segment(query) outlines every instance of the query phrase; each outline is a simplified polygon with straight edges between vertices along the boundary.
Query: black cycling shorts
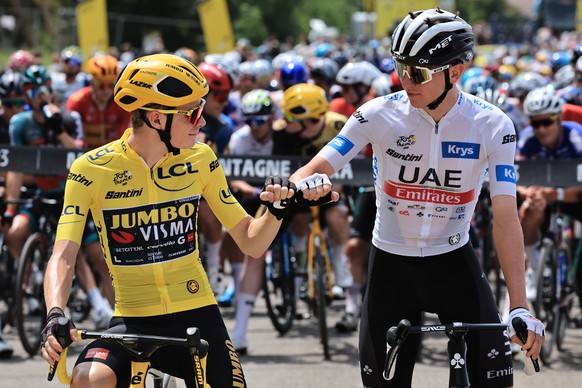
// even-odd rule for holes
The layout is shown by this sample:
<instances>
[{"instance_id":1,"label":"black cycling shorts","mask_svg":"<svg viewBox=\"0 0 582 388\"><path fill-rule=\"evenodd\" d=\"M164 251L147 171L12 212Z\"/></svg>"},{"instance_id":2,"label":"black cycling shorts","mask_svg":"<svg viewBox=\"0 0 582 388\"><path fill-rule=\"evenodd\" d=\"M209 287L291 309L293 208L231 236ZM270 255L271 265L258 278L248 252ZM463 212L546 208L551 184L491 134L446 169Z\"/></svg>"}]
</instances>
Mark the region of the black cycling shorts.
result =
<instances>
[{"instance_id":1,"label":"black cycling shorts","mask_svg":"<svg viewBox=\"0 0 582 388\"><path fill-rule=\"evenodd\" d=\"M351 225L350 237L358 237L369 242L371 241L372 234L376 217L377 208L376 205L376 196L374 191L365 191L358 198Z\"/></svg>"},{"instance_id":2,"label":"black cycling shorts","mask_svg":"<svg viewBox=\"0 0 582 388\"><path fill-rule=\"evenodd\" d=\"M420 342L420 335L409 335L400 351L393 380L387 381L382 378L386 352L386 332L392 326L396 326L401 319L406 318L414 325L420 325L423 311L437 314L441 322L492 323L500 322L500 316L489 285L469 242L463 247L445 254L426 257L408 257L387 253L372 246L369 262L369 281L363 304L359 346L361 374L364 387L394 387L403 388L411 386L413 369ZM513 385L513 371L510 342L506 332L485 330L470 333L465 337L467 341L467 364L471 387L508 387ZM442 367L447 368L447 364L443 363Z\"/></svg>"},{"instance_id":3,"label":"black cycling shorts","mask_svg":"<svg viewBox=\"0 0 582 388\"><path fill-rule=\"evenodd\" d=\"M198 309L165 315L146 317L116 317L112 318L108 332L117 333L130 333L154 335L173 337L186 337L186 328L194 326L200 329L201 337L209 342L209 351L207 357L206 369L207 383L213 387L246 387L245 379L238 357L230 340L224 323L217 305L211 305ZM119 345L101 340L95 340L83 349L76 361L76 365L83 362L99 362L107 365L117 374L117 387L129 387L131 375L131 356ZM157 350L153 355L151 361L152 367L176 377L183 379L188 387L195 387L191 357L186 347L164 346Z\"/></svg>"}]
</instances>

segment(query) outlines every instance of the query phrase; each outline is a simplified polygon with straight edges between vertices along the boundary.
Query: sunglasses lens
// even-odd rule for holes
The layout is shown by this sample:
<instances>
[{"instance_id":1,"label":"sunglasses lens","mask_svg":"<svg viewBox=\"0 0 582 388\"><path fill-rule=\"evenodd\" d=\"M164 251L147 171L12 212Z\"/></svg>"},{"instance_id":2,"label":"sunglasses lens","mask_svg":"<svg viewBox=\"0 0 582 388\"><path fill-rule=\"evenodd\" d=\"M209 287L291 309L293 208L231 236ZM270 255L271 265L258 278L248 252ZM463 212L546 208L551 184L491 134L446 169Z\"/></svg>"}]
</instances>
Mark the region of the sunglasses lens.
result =
<instances>
[{"instance_id":1,"label":"sunglasses lens","mask_svg":"<svg viewBox=\"0 0 582 388\"><path fill-rule=\"evenodd\" d=\"M396 66L395 67L398 76L402 79L407 75L414 84L422 84L427 82L432 79L432 75L430 70L400 63L395 61Z\"/></svg>"},{"instance_id":2,"label":"sunglasses lens","mask_svg":"<svg viewBox=\"0 0 582 388\"><path fill-rule=\"evenodd\" d=\"M537 128L541 126L547 127L551 125L556 121L550 118L546 118L548 119L544 119L530 122L530 123L533 128Z\"/></svg>"},{"instance_id":3,"label":"sunglasses lens","mask_svg":"<svg viewBox=\"0 0 582 388\"><path fill-rule=\"evenodd\" d=\"M250 126L254 125L257 126L261 126L263 125L268 121L264 119L247 119L249 120L245 120L245 123Z\"/></svg>"},{"instance_id":4,"label":"sunglasses lens","mask_svg":"<svg viewBox=\"0 0 582 388\"><path fill-rule=\"evenodd\" d=\"M200 118L202 114L203 109L202 107L198 107L188 118L189 123L193 125L197 125Z\"/></svg>"}]
</instances>

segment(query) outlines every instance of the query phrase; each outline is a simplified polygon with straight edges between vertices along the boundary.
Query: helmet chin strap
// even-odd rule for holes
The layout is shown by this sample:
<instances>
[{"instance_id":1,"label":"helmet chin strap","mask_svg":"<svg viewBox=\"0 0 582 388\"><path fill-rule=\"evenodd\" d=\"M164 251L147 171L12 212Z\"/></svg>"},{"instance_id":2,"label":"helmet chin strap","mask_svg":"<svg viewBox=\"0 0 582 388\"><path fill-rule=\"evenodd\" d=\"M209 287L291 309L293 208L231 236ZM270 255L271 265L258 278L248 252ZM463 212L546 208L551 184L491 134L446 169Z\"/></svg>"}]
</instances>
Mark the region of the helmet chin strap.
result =
<instances>
[{"instance_id":1,"label":"helmet chin strap","mask_svg":"<svg viewBox=\"0 0 582 388\"><path fill-rule=\"evenodd\" d=\"M180 153L180 149L175 147L171 144L171 127L173 119L173 114L168 114L164 130L161 130L152 126L150 122L142 112L142 119L147 126L157 131L159 135L162 142L166 145L168 152L174 155L178 155Z\"/></svg>"},{"instance_id":2,"label":"helmet chin strap","mask_svg":"<svg viewBox=\"0 0 582 388\"><path fill-rule=\"evenodd\" d=\"M427 106L430 110L434 110L442 103L449 91L453 88L453 84L450 81L449 73L449 69L445 69L447 70L444 70L445 82L445 88L442 94L436 99L432 102L427 105Z\"/></svg>"}]
</instances>

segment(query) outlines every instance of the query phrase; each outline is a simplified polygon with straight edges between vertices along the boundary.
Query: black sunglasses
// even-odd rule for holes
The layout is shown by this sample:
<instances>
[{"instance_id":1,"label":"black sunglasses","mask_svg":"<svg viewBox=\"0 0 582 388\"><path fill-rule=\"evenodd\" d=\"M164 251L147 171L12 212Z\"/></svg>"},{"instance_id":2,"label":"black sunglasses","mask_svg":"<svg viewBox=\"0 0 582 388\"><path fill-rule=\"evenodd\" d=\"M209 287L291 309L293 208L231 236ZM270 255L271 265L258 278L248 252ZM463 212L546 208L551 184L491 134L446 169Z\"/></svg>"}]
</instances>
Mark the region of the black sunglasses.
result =
<instances>
[{"instance_id":1,"label":"black sunglasses","mask_svg":"<svg viewBox=\"0 0 582 388\"><path fill-rule=\"evenodd\" d=\"M530 125L534 128L537 128L541 126L546 127L548 127L555 123L556 120L558 119L559 115L554 115L550 117L543 119L532 121L530 121Z\"/></svg>"}]
</instances>

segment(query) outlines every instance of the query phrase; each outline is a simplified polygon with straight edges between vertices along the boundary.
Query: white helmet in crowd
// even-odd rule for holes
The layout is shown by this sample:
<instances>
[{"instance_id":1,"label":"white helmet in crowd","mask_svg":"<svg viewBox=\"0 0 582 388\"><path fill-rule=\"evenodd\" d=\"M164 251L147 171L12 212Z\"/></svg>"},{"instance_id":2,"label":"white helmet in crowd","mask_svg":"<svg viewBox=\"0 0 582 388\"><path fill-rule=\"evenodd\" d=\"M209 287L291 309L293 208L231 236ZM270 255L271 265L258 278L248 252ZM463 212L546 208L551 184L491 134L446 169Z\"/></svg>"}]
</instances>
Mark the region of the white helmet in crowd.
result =
<instances>
[{"instance_id":1,"label":"white helmet in crowd","mask_svg":"<svg viewBox=\"0 0 582 388\"><path fill-rule=\"evenodd\" d=\"M528 93L524 101L524 112L528 117L548 114L560 114L564 103L563 99L557 95L556 90L551 86L546 86L544 87L537 88Z\"/></svg>"},{"instance_id":2,"label":"white helmet in crowd","mask_svg":"<svg viewBox=\"0 0 582 388\"><path fill-rule=\"evenodd\" d=\"M371 86L373 81L383 73L375 66L369 62L365 61L359 62L349 62L340 69L336 77L336 82L341 85L348 85L363 84L369 87Z\"/></svg>"}]
</instances>

